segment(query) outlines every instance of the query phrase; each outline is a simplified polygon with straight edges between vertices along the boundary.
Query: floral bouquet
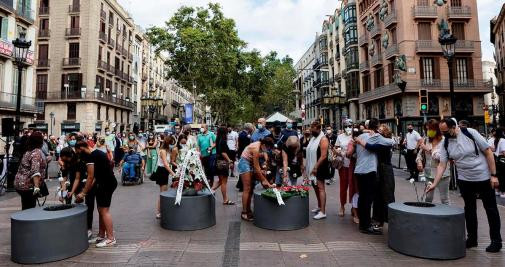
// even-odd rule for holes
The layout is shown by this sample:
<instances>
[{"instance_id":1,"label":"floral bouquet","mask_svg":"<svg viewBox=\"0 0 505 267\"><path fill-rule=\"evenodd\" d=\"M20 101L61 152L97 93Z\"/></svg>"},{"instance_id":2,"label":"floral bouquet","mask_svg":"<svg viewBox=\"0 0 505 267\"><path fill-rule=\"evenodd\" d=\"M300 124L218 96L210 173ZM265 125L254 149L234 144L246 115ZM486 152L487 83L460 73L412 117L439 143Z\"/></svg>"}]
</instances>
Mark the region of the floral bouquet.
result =
<instances>
[{"instance_id":1,"label":"floral bouquet","mask_svg":"<svg viewBox=\"0 0 505 267\"><path fill-rule=\"evenodd\" d=\"M308 192L310 189L310 187L306 185L301 185L297 186L282 186L277 188L283 200L287 199L294 196L306 197L308 196ZM273 188L269 188L261 194L264 197L272 200L277 201L277 198Z\"/></svg>"},{"instance_id":2,"label":"floral bouquet","mask_svg":"<svg viewBox=\"0 0 505 267\"><path fill-rule=\"evenodd\" d=\"M180 204L181 197L182 195L187 196L193 196L197 194L197 192L201 191L206 187L210 189L210 185L209 185L207 180L200 160L199 153L195 150L189 150L184 157L183 162L179 165L175 176L172 180L172 188L175 188L177 191L176 204Z\"/></svg>"}]
</instances>

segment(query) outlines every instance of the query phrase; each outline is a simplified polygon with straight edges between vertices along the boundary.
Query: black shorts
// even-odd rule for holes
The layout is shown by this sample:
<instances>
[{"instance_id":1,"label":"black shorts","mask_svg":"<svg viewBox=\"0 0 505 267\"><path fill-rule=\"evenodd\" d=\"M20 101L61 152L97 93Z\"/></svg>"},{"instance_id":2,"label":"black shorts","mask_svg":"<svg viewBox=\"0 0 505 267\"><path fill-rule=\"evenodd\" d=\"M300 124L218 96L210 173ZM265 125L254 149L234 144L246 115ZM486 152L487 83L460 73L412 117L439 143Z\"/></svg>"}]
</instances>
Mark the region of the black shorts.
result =
<instances>
[{"instance_id":1,"label":"black shorts","mask_svg":"<svg viewBox=\"0 0 505 267\"><path fill-rule=\"evenodd\" d=\"M229 150L228 153L227 153L231 161L232 160L234 162L236 161L236 157L237 153L235 150Z\"/></svg>"},{"instance_id":2,"label":"black shorts","mask_svg":"<svg viewBox=\"0 0 505 267\"><path fill-rule=\"evenodd\" d=\"M168 185L169 178L169 174L168 170L164 167L160 166L158 166L156 172L153 174L155 177L156 184L161 185L159 186Z\"/></svg>"},{"instance_id":3,"label":"black shorts","mask_svg":"<svg viewBox=\"0 0 505 267\"><path fill-rule=\"evenodd\" d=\"M96 202L98 207L106 207L106 208L110 207L112 196L117 186L117 181L116 183L108 184L102 186L98 185L96 189Z\"/></svg>"}]
</instances>

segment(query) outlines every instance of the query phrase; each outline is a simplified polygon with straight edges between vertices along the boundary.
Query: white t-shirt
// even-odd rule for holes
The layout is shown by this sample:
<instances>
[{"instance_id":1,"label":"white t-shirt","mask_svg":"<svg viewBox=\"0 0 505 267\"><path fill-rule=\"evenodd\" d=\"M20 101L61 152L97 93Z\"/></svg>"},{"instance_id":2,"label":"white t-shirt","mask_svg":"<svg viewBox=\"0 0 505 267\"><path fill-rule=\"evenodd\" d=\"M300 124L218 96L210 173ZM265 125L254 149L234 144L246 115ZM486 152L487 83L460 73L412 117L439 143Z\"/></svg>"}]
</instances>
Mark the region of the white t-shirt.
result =
<instances>
[{"instance_id":1,"label":"white t-shirt","mask_svg":"<svg viewBox=\"0 0 505 267\"><path fill-rule=\"evenodd\" d=\"M229 150L237 151L237 147L238 133L235 131L231 131L227 136L227 143Z\"/></svg>"},{"instance_id":2,"label":"white t-shirt","mask_svg":"<svg viewBox=\"0 0 505 267\"><path fill-rule=\"evenodd\" d=\"M335 145L336 146L341 148L342 152L344 155L346 154L348 145L351 140L352 136L350 135L346 135L345 133L343 134L338 135ZM343 167L347 167L346 168L350 166L350 159L344 156L344 157Z\"/></svg>"},{"instance_id":3,"label":"white t-shirt","mask_svg":"<svg viewBox=\"0 0 505 267\"><path fill-rule=\"evenodd\" d=\"M411 150L416 149L418 141L422 139L422 138L417 131L413 130L412 133L407 133L406 138L406 146L408 150Z\"/></svg>"},{"instance_id":4,"label":"white t-shirt","mask_svg":"<svg viewBox=\"0 0 505 267\"><path fill-rule=\"evenodd\" d=\"M498 143L494 153L497 157L498 156L504 153L505 151L505 139L503 138L501 138ZM494 148L494 139L492 145Z\"/></svg>"},{"instance_id":5,"label":"white t-shirt","mask_svg":"<svg viewBox=\"0 0 505 267\"><path fill-rule=\"evenodd\" d=\"M487 141L489 145L492 149L493 150L495 150L494 143L495 139L496 138L492 137L487 140Z\"/></svg>"},{"instance_id":6,"label":"white t-shirt","mask_svg":"<svg viewBox=\"0 0 505 267\"><path fill-rule=\"evenodd\" d=\"M443 147L440 151L440 162L448 162L448 156L454 160L458 173L458 179L466 181L484 181L490 179L490 174L487 160L483 152L490 147L486 140L481 136L479 132L469 127L467 131L471 134L475 141L473 141L461 132L458 133L456 138L449 139L448 146L447 150ZM475 144L477 145L478 155L475 152ZM447 152L448 149L449 155Z\"/></svg>"}]
</instances>

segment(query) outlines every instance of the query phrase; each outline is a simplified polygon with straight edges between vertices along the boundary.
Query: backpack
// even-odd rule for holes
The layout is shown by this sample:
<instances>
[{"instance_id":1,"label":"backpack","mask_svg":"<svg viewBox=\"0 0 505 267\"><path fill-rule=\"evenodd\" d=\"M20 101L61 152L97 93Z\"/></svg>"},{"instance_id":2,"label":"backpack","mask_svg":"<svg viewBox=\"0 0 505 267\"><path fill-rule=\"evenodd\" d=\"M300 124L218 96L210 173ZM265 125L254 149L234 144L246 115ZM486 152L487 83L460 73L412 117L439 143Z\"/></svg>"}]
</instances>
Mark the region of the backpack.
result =
<instances>
[{"instance_id":1,"label":"backpack","mask_svg":"<svg viewBox=\"0 0 505 267\"><path fill-rule=\"evenodd\" d=\"M475 140L473 136L468 130L466 127L460 127L461 132L466 136L473 141L474 145L475 153L477 157L479 154L478 147ZM450 157L448 149L449 140L450 139L446 138L444 140L444 147L447 153L448 157L449 159Z\"/></svg>"}]
</instances>

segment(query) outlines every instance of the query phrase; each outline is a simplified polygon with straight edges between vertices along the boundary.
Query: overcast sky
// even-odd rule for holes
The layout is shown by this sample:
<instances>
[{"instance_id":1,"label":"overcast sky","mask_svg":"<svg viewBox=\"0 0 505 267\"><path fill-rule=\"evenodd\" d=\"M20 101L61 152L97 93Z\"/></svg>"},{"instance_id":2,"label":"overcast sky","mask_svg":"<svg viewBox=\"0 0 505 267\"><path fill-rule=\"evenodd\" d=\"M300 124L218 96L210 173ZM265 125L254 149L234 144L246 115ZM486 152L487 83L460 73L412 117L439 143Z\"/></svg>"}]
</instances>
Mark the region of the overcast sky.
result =
<instances>
[{"instance_id":1,"label":"overcast sky","mask_svg":"<svg viewBox=\"0 0 505 267\"><path fill-rule=\"evenodd\" d=\"M316 32L320 31L322 22L326 15L332 14L335 8L339 7L338 0L212 0L220 3L226 16L234 19L237 24L239 36L248 43L249 48L257 48L265 54L272 50L278 51L281 56L290 55L296 62L314 39ZM132 15L136 23L146 28L155 25L161 26L181 5L202 6L207 4L209 0L118 0ZM496 16L505 0L477 0L479 12L479 21L483 55L483 60L493 60L493 53L494 49L489 40L489 22L492 17Z\"/></svg>"}]
</instances>

